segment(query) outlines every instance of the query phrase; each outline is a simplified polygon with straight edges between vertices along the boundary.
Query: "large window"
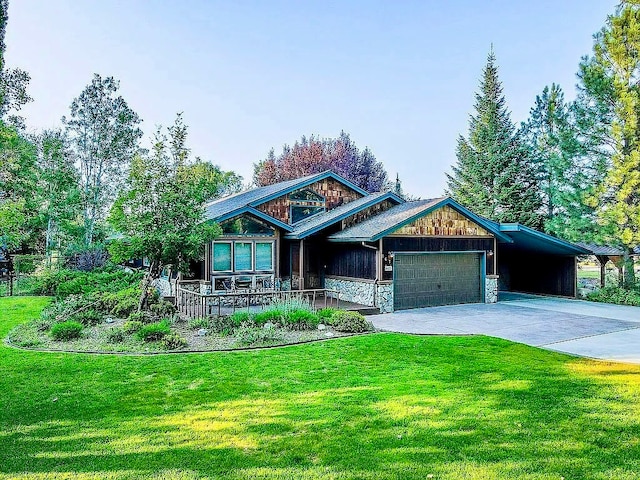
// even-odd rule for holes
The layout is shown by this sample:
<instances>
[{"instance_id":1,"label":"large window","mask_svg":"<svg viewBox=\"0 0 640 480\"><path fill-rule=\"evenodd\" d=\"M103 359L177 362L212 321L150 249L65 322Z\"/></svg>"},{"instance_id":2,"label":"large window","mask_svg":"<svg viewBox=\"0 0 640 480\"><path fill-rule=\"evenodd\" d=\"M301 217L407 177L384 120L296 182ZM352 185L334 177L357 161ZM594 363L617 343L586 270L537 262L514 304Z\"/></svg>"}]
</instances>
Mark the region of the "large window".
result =
<instances>
[{"instance_id":1,"label":"large window","mask_svg":"<svg viewBox=\"0 0 640 480\"><path fill-rule=\"evenodd\" d=\"M303 189L294 192L289 195L291 214L291 223L293 224L312 216L325 211L326 205L325 198L317 193L309 189Z\"/></svg>"},{"instance_id":2,"label":"large window","mask_svg":"<svg viewBox=\"0 0 640 480\"><path fill-rule=\"evenodd\" d=\"M235 242L234 249L234 259L235 271L249 271L253 270L253 242Z\"/></svg>"},{"instance_id":3,"label":"large window","mask_svg":"<svg viewBox=\"0 0 640 480\"><path fill-rule=\"evenodd\" d=\"M236 241L214 241L212 250L213 254L213 272L273 272L275 263L274 258L275 241L245 240L238 240Z\"/></svg>"},{"instance_id":4,"label":"large window","mask_svg":"<svg viewBox=\"0 0 640 480\"><path fill-rule=\"evenodd\" d=\"M255 269L258 271L269 271L273 270L273 242L256 242L255 247Z\"/></svg>"},{"instance_id":5,"label":"large window","mask_svg":"<svg viewBox=\"0 0 640 480\"><path fill-rule=\"evenodd\" d=\"M232 257L231 253L232 251L232 244L229 242L215 242L213 245L213 271L231 271L232 269L231 261Z\"/></svg>"}]
</instances>

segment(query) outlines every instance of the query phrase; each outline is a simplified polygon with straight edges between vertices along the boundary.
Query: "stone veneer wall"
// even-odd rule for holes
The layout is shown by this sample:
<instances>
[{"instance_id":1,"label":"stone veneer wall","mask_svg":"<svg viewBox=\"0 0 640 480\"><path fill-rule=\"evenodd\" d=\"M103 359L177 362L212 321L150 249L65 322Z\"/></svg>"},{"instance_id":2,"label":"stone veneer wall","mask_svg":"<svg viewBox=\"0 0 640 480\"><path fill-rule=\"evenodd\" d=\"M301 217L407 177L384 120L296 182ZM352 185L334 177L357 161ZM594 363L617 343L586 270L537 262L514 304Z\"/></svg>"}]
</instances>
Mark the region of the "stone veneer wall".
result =
<instances>
[{"instance_id":1,"label":"stone veneer wall","mask_svg":"<svg viewBox=\"0 0 640 480\"><path fill-rule=\"evenodd\" d=\"M378 306L380 310L380 313L390 313L394 311L393 282L384 282L376 285L377 289L377 296Z\"/></svg>"},{"instance_id":2,"label":"stone veneer wall","mask_svg":"<svg viewBox=\"0 0 640 480\"><path fill-rule=\"evenodd\" d=\"M376 288L376 283L369 281L364 281L356 279L351 279L331 277L325 277L325 288L339 291L339 300L342 300L368 306L375 306Z\"/></svg>"},{"instance_id":3,"label":"stone veneer wall","mask_svg":"<svg viewBox=\"0 0 640 480\"><path fill-rule=\"evenodd\" d=\"M170 297L175 295L175 291L171 282L166 278L159 278L154 281L153 285L156 289L161 297Z\"/></svg>"},{"instance_id":4,"label":"stone veneer wall","mask_svg":"<svg viewBox=\"0 0 640 480\"><path fill-rule=\"evenodd\" d=\"M498 299L498 275L487 275L485 279L485 303L497 303Z\"/></svg>"}]
</instances>

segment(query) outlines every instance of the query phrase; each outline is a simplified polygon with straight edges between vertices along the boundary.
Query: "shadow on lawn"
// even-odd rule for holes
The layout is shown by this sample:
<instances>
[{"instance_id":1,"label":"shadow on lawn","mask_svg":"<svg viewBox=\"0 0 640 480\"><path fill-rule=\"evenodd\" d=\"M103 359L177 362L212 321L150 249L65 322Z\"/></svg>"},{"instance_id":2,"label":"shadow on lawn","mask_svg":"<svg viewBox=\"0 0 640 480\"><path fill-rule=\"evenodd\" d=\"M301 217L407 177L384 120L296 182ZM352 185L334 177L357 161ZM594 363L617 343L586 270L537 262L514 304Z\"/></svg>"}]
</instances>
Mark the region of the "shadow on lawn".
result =
<instances>
[{"instance_id":1,"label":"shadow on lawn","mask_svg":"<svg viewBox=\"0 0 640 480\"><path fill-rule=\"evenodd\" d=\"M640 469L639 417L640 369L580 360L499 340L479 337L443 338L384 334L272 351L161 358L114 358L36 354L2 350L2 355L16 366L0 383L9 401L0 416L0 479L23 475L27 478L206 478L424 478L431 473L436 478L594 478L633 478Z\"/></svg>"}]
</instances>

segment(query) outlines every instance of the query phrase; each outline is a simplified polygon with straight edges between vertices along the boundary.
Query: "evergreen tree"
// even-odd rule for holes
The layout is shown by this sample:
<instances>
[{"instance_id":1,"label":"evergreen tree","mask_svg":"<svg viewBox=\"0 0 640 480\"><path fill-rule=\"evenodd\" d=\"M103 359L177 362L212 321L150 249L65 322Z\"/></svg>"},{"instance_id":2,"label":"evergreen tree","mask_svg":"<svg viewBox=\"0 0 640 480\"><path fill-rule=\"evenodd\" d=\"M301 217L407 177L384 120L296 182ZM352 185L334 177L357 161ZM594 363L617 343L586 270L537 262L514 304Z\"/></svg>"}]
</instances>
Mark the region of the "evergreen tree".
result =
<instances>
[{"instance_id":1,"label":"evergreen tree","mask_svg":"<svg viewBox=\"0 0 640 480\"><path fill-rule=\"evenodd\" d=\"M583 121L589 127L594 139L598 140L602 154L607 155L606 175L591 200L591 205L597 209L597 216L606 242L624 248L624 284L631 287L635 282L633 249L640 244L640 55L640 4L636 1L622 1L613 15L609 16L604 27L595 37L593 56L583 59L580 70L582 105L584 110Z\"/></svg>"},{"instance_id":2,"label":"evergreen tree","mask_svg":"<svg viewBox=\"0 0 640 480\"><path fill-rule=\"evenodd\" d=\"M528 120L521 129L529 146L532 163L541 195L544 219L544 227L547 232L563 238L575 241L584 241L592 239L596 232L594 220L596 210L588 204L588 200L601 180L600 169L592 167L597 165L598 155L594 156L587 140L592 138L587 130L581 133L579 129L583 122L576 122L577 105L565 102L563 90L556 84L545 87L541 95L537 96Z\"/></svg>"},{"instance_id":3,"label":"evergreen tree","mask_svg":"<svg viewBox=\"0 0 640 480\"><path fill-rule=\"evenodd\" d=\"M456 150L457 161L448 177L448 193L459 202L481 215L500 222L516 222L535 227L540 227L540 200L534 172L529 160L529 152L511 120L498 76L498 70L493 50L489 55L480 86L480 91L476 95L475 114L471 116L468 138L460 136Z\"/></svg>"}]
</instances>

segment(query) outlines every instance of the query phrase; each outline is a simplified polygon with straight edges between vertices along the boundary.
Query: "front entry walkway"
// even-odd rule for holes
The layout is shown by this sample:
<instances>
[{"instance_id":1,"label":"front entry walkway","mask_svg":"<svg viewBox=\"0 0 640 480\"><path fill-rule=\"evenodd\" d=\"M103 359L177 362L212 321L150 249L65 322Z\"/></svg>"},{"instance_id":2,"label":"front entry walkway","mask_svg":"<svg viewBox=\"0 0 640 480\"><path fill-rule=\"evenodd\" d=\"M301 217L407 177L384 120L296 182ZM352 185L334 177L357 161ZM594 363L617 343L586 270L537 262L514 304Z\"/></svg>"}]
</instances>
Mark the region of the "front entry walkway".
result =
<instances>
[{"instance_id":1,"label":"front entry walkway","mask_svg":"<svg viewBox=\"0 0 640 480\"><path fill-rule=\"evenodd\" d=\"M497 337L534 346L587 357L635 363L640 363L640 307L621 306L566 299L528 295L501 295L501 301L496 304L473 304L415 309L368 317L378 329L389 331L420 334L437 334L454 335L479 334Z\"/></svg>"}]
</instances>

